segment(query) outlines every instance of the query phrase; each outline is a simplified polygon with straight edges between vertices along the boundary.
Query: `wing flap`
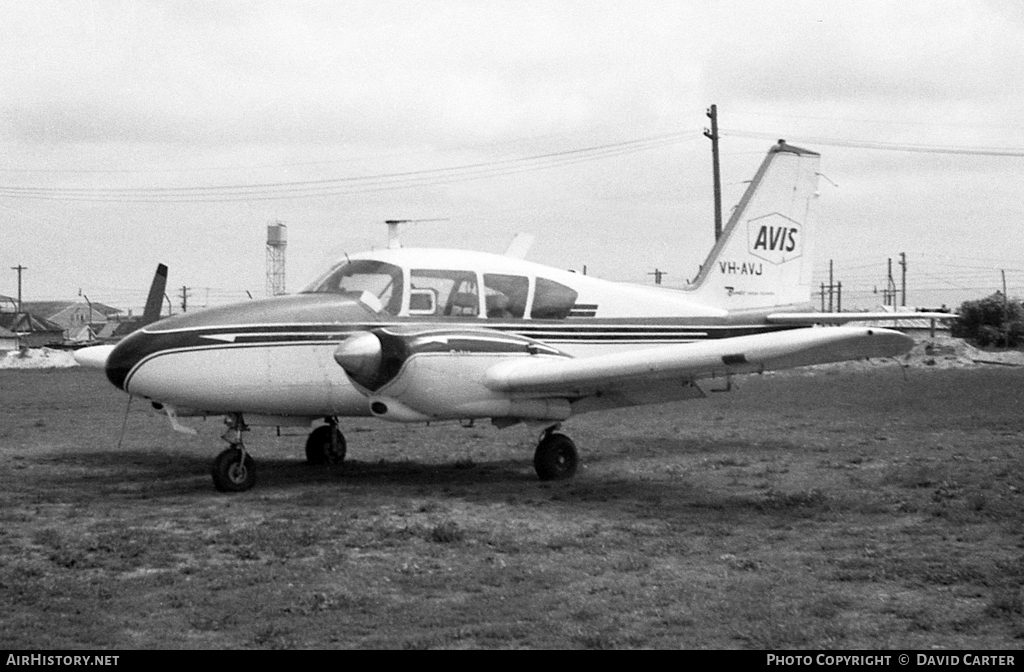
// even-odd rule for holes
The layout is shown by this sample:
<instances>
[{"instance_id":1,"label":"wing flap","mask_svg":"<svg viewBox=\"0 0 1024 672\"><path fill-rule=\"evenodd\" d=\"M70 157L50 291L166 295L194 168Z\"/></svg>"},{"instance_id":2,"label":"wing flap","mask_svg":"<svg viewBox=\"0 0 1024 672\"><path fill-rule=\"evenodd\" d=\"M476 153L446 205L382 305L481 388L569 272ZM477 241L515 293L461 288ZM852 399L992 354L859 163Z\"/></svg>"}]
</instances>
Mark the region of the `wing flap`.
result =
<instances>
[{"instance_id":1,"label":"wing flap","mask_svg":"<svg viewBox=\"0 0 1024 672\"><path fill-rule=\"evenodd\" d=\"M600 392L671 380L693 381L704 378L790 368L864 358L897 356L908 351L914 345L911 338L897 331L875 328L847 327L801 329L723 339L714 341L672 345L630 352L575 359L536 358L511 360L497 364L487 371L484 383L492 390L509 394L586 396Z\"/></svg>"}]
</instances>

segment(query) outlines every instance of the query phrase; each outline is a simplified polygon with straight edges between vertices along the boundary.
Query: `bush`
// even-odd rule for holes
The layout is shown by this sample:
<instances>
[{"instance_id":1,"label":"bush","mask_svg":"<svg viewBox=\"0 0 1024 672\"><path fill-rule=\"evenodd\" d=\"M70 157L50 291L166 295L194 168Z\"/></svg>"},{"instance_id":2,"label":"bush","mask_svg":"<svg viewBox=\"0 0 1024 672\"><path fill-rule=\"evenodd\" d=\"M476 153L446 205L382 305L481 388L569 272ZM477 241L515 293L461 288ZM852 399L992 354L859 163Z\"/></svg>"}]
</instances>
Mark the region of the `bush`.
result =
<instances>
[{"instance_id":1,"label":"bush","mask_svg":"<svg viewBox=\"0 0 1024 672\"><path fill-rule=\"evenodd\" d=\"M958 311L958 318L952 323L951 336L970 340L981 346L1001 345L1007 347L1015 347L1024 342L1024 308L1019 301L1011 300L1005 302L1002 292L997 292L985 298L962 303Z\"/></svg>"}]
</instances>

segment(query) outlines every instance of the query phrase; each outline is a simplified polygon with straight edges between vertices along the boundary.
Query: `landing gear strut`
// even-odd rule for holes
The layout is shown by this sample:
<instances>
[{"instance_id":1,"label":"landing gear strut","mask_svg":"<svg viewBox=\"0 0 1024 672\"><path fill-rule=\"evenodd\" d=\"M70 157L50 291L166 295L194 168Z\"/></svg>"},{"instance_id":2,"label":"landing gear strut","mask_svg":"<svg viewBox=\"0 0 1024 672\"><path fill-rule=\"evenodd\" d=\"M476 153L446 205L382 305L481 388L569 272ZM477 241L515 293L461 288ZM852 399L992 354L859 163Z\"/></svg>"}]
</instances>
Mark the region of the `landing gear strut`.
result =
<instances>
[{"instance_id":1,"label":"landing gear strut","mask_svg":"<svg viewBox=\"0 0 1024 672\"><path fill-rule=\"evenodd\" d=\"M241 492L249 489L254 485L256 476L254 459L246 452L242 438L242 433L249 430L239 412L225 417L228 428L222 438L229 443L229 447L222 451L214 461L211 472L214 484L217 490L224 492Z\"/></svg>"},{"instance_id":2,"label":"landing gear strut","mask_svg":"<svg viewBox=\"0 0 1024 672\"><path fill-rule=\"evenodd\" d=\"M328 424L319 427L312 431L307 440L305 448L308 463L315 465L330 465L343 463L346 455L346 440L338 428L337 417L324 418Z\"/></svg>"},{"instance_id":3,"label":"landing gear strut","mask_svg":"<svg viewBox=\"0 0 1024 672\"><path fill-rule=\"evenodd\" d=\"M579 459L575 444L568 436L553 431L554 427L547 430L540 441L535 452L534 464L537 475L542 481L557 480L564 480L573 477L577 470Z\"/></svg>"}]
</instances>

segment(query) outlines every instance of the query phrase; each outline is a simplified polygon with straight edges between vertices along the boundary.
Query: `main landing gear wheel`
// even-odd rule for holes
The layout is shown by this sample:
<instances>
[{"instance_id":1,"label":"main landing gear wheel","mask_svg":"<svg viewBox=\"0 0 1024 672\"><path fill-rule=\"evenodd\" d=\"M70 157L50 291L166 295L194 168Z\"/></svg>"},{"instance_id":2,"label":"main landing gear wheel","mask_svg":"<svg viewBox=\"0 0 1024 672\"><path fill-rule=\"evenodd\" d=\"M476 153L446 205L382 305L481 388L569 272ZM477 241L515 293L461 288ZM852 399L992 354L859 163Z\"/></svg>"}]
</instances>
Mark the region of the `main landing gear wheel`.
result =
<instances>
[{"instance_id":1,"label":"main landing gear wheel","mask_svg":"<svg viewBox=\"0 0 1024 672\"><path fill-rule=\"evenodd\" d=\"M538 445L535 453L534 462L535 469L540 480L546 481L553 480L564 480L573 477L577 470L579 459L575 443L566 435L552 432L545 435Z\"/></svg>"},{"instance_id":2,"label":"main landing gear wheel","mask_svg":"<svg viewBox=\"0 0 1024 672\"><path fill-rule=\"evenodd\" d=\"M307 440L305 448L308 463L315 465L332 464L341 464L345 459L347 448L344 436L333 424L327 424L319 427L312 431ZM332 431L334 436L334 440L332 443Z\"/></svg>"},{"instance_id":3,"label":"main landing gear wheel","mask_svg":"<svg viewBox=\"0 0 1024 672\"><path fill-rule=\"evenodd\" d=\"M245 451L233 446L222 451L213 462L212 475L216 489L223 492L241 492L249 489L254 485L256 476L254 460Z\"/></svg>"}]
</instances>

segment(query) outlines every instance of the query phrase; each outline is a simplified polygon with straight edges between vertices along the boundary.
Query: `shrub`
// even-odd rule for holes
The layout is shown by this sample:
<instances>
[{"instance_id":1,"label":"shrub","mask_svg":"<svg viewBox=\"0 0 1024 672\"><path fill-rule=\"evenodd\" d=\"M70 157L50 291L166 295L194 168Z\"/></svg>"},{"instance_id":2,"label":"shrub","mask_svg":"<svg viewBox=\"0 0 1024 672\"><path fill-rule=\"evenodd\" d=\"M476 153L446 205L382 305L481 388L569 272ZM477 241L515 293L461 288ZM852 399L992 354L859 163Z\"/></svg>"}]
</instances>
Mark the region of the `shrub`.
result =
<instances>
[{"instance_id":1,"label":"shrub","mask_svg":"<svg viewBox=\"0 0 1024 672\"><path fill-rule=\"evenodd\" d=\"M1002 292L997 292L985 298L962 303L958 311L958 318L952 323L951 336L972 340L980 346L1001 345L1014 348L1024 342L1024 307L1016 300L1005 301Z\"/></svg>"}]
</instances>

